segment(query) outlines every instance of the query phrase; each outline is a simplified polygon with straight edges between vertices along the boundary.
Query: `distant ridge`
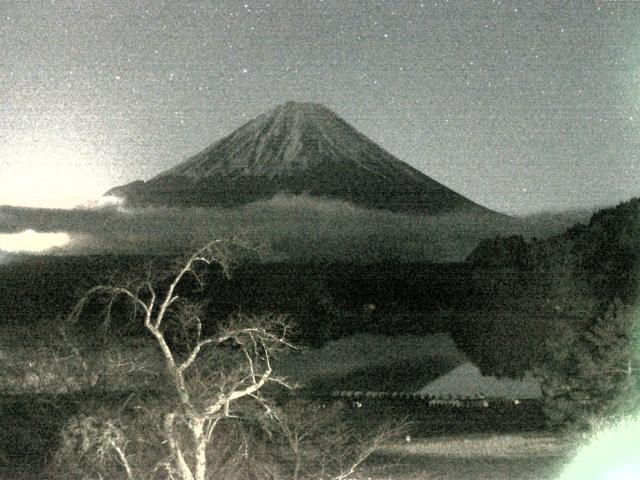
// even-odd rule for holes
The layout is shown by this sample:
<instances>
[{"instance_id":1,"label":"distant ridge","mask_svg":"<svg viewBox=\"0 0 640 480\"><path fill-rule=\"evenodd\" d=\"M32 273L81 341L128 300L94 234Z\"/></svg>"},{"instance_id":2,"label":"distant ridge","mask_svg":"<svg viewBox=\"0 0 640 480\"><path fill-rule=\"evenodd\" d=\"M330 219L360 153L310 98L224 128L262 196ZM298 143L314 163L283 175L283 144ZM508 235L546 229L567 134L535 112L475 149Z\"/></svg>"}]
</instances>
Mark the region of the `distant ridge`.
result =
<instances>
[{"instance_id":1,"label":"distant ridge","mask_svg":"<svg viewBox=\"0 0 640 480\"><path fill-rule=\"evenodd\" d=\"M145 182L138 181L111 189L105 195L123 197L128 203L136 205L155 204L174 206L236 206L271 197L279 193L301 194L345 200L362 207L431 214L457 212L494 213L440 184L392 155L360 133L332 111L321 104L288 102L248 122L232 133L195 155Z\"/></svg>"}]
</instances>

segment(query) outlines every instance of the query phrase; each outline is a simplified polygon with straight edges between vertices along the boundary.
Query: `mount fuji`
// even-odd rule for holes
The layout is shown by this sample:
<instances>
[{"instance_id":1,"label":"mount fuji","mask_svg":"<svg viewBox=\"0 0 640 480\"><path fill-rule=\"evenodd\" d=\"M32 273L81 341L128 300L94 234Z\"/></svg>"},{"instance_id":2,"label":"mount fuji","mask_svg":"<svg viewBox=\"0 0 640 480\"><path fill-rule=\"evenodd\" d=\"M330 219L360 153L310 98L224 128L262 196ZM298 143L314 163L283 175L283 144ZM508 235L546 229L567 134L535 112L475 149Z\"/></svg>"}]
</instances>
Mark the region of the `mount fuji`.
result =
<instances>
[{"instance_id":1,"label":"mount fuji","mask_svg":"<svg viewBox=\"0 0 640 480\"><path fill-rule=\"evenodd\" d=\"M257 117L202 151L147 181L137 181L111 189L104 195L120 197L132 205L199 206L231 207L270 198L277 194L299 194L343 200L362 207L433 215L444 213L462 212L488 214L494 213L448 188L400 160L363 135L332 111L321 104L287 102Z\"/></svg>"}]
</instances>

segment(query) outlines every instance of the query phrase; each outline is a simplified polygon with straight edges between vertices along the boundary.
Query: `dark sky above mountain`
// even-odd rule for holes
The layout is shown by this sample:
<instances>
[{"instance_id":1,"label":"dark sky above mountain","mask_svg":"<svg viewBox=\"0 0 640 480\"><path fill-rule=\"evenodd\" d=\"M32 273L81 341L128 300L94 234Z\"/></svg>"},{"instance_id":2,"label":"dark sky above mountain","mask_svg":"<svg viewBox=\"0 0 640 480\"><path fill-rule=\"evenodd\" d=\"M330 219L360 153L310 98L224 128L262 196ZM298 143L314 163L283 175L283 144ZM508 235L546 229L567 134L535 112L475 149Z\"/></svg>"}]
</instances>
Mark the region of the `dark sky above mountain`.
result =
<instances>
[{"instance_id":1,"label":"dark sky above mountain","mask_svg":"<svg viewBox=\"0 0 640 480\"><path fill-rule=\"evenodd\" d=\"M640 1L481 1L477 2L315 1L214 1L207 2L135 1L78 2L60 1L0 2L0 91L0 204L67 206L100 194L113 186L141 178L148 178L192 155L254 117L287 100L322 102L388 151L438 181L486 207L512 213L613 203L638 194L640 133Z\"/></svg>"}]
</instances>

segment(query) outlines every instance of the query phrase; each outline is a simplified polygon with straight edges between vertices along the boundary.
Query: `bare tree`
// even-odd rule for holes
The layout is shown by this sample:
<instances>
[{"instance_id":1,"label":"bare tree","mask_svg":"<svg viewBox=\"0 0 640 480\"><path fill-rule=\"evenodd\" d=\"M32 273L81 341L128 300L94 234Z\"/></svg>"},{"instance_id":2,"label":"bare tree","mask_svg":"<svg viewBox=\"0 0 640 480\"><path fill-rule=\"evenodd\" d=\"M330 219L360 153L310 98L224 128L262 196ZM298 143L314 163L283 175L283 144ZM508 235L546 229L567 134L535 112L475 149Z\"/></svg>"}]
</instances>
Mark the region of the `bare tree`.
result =
<instances>
[{"instance_id":1,"label":"bare tree","mask_svg":"<svg viewBox=\"0 0 640 480\"><path fill-rule=\"evenodd\" d=\"M158 423L163 441L168 448L169 456L160 466L168 477L183 480L203 480L207 477L208 453L216 428L223 419L234 417L234 406L242 400L255 400L263 409L265 415L273 415L271 408L259 392L269 382L285 383L273 375L272 358L277 352L292 346L287 339L291 329L285 317L280 315L235 315L218 325L213 333L207 333L207 324L203 320L203 307L179 295L180 286L189 277L198 284L202 284L206 268L217 265L228 278L237 260L237 248L250 248L239 240L225 241L217 240L206 245L182 262L171 277L163 283L155 281L148 277L129 285L98 285L87 291L73 309L69 318L74 322L80 322L89 303L99 299L105 302L104 321L107 326L110 322L114 304L124 301L131 305L133 320L141 322L161 354L169 392L176 398L163 413L150 412L162 416ZM134 478L134 469L127 457L123 442L114 440L115 426L107 437L109 442L99 441L101 451L111 446L113 453L124 469L128 478Z\"/></svg>"},{"instance_id":2,"label":"bare tree","mask_svg":"<svg viewBox=\"0 0 640 480\"><path fill-rule=\"evenodd\" d=\"M320 480L345 480L351 477L368 458L384 444L403 435L408 426L407 421L383 421L378 424L369 424L366 431L352 424L345 418L348 412L341 401L324 403L295 399L287 403L278 417L280 427L285 445L284 459L291 465L291 480L309 479Z\"/></svg>"}]
</instances>

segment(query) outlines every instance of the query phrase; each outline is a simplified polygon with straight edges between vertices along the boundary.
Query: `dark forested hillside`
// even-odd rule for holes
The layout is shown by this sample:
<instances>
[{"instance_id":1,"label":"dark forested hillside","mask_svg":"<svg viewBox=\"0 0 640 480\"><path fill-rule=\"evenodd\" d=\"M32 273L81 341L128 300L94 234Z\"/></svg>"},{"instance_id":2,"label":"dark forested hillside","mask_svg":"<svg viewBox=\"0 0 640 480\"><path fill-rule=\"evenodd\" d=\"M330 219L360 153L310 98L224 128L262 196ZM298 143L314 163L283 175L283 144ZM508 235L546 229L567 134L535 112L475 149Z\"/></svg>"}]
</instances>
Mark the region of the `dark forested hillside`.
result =
<instances>
[{"instance_id":1,"label":"dark forested hillside","mask_svg":"<svg viewBox=\"0 0 640 480\"><path fill-rule=\"evenodd\" d=\"M485 240L467 257L467 262L475 266L493 266L538 272L538 275L550 274L573 277L574 281L589 287L591 294L605 300L616 297L624 301L630 301L637 292L638 282L638 262L640 258L640 198L636 198L613 207L595 212L587 224L576 224L564 233L544 240L527 242L520 236L512 236Z\"/></svg>"},{"instance_id":2,"label":"dark forested hillside","mask_svg":"<svg viewBox=\"0 0 640 480\"><path fill-rule=\"evenodd\" d=\"M588 424L590 418L634 412L640 403L637 387L640 383L640 356L638 349L640 330L635 313L639 285L640 233L640 199L636 198L617 206L596 212L588 223L576 225L563 234L539 242L526 242L517 236L484 241L469 257L468 262L478 268L489 265L502 272L511 270L528 279L520 285L526 293L517 297L516 303L529 304L526 320L520 330L503 321L509 309L508 288L497 288L502 305L499 314L482 329L476 331L478 337L466 346L486 368L493 369L493 365L487 365L495 354L495 364L510 367L517 364L498 351L502 343L492 329L511 338L524 330L528 336L543 332L538 344L543 355L532 358L542 376L547 420L552 425L571 423L581 425ZM547 305L551 307L548 321L539 323L533 319Z\"/></svg>"}]
</instances>

